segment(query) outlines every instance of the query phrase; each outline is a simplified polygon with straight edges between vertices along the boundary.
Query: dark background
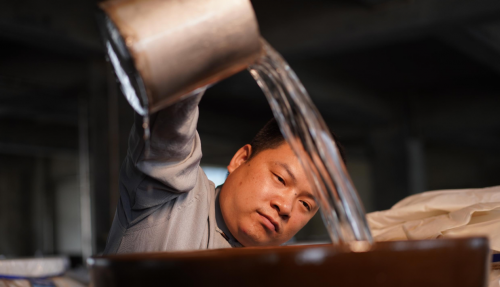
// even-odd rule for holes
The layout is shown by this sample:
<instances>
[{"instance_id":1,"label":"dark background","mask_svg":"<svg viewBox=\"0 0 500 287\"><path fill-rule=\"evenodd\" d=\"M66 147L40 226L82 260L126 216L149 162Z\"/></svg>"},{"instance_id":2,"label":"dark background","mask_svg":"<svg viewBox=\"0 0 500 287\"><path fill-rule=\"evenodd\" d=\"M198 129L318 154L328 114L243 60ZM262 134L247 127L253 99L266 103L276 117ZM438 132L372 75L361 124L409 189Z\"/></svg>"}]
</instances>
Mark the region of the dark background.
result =
<instances>
[{"instance_id":1,"label":"dark background","mask_svg":"<svg viewBox=\"0 0 500 287\"><path fill-rule=\"evenodd\" d=\"M262 34L286 59L302 81L330 127L339 137L347 152L347 166L368 212L389 208L403 197L426 190L485 187L499 184L500 158L500 86L500 2L491 0L370 0L253 0L254 6ZM126 140L134 114L121 94L104 55L94 17L97 2L88 0L0 1L0 256L11 257L63 254L78 258L103 251L118 197L118 171L126 151ZM264 96L248 73L244 71L221 82L208 90L200 105L199 131L203 144L203 165L224 167L238 148L248 142L261 126L272 116ZM298 241L325 240L324 228L318 216L297 237Z\"/></svg>"}]
</instances>

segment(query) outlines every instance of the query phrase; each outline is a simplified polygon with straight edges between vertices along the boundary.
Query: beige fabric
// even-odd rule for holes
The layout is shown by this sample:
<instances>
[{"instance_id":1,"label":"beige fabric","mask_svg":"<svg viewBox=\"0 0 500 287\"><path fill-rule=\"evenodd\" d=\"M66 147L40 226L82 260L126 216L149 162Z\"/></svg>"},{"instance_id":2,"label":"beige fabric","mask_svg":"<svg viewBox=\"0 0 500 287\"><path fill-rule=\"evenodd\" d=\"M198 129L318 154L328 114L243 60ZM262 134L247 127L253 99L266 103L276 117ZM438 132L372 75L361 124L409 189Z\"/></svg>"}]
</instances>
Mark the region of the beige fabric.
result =
<instances>
[{"instance_id":1,"label":"beige fabric","mask_svg":"<svg viewBox=\"0 0 500 287\"><path fill-rule=\"evenodd\" d=\"M410 196L397 203L391 209L367 214L367 219L376 241L420 239L431 239L443 237L458 237L484 235L489 237L492 250L500 251L500 186L486 188L432 191Z\"/></svg>"}]
</instances>

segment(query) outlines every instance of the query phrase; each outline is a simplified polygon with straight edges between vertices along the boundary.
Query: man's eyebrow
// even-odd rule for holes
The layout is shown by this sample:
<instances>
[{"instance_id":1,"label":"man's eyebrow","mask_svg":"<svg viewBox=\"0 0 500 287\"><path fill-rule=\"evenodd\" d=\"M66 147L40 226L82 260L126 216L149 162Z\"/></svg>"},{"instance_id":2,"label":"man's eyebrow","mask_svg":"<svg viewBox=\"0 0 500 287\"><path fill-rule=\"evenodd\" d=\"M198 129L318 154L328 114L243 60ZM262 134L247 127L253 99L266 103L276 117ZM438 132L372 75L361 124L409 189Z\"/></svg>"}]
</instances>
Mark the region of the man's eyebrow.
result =
<instances>
[{"instance_id":1,"label":"man's eyebrow","mask_svg":"<svg viewBox=\"0 0 500 287\"><path fill-rule=\"evenodd\" d=\"M274 162L284 168L285 170L292 179L295 184L296 182L296 178L292 172L291 171L289 167L286 163L278 162Z\"/></svg>"},{"instance_id":2,"label":"man's eyebrow","mask_svg":"<svg viewBox=\"0 0 500 287\"><path fill-rule=\"evenodd\" d=\"M311 199L312 200L316 201L316 197L311 193L309 192L305 192L305 196Z\"/></svg>"}]
</instances>

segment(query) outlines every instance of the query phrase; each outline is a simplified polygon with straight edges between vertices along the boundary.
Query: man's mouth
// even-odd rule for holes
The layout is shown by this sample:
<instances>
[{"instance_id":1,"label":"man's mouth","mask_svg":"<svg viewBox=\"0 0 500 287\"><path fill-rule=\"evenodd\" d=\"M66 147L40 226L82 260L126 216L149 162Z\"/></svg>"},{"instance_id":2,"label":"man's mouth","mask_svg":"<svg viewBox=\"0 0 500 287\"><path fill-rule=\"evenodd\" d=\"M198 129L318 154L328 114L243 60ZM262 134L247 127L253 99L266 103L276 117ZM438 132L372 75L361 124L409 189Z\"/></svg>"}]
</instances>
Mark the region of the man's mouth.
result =
<instances>
[{"instance_id":1,"label":"man's mouth","mask_svg":"<svg viewBox=\"0 0 500 287\"><path fill-rule=\"evenodd\" d=\"M279 230L279 223L270 216L259 212L257 212L260 216L262 220L263 225L268 229L271 231L278 232Z\"/></svg>"}]
</instances>

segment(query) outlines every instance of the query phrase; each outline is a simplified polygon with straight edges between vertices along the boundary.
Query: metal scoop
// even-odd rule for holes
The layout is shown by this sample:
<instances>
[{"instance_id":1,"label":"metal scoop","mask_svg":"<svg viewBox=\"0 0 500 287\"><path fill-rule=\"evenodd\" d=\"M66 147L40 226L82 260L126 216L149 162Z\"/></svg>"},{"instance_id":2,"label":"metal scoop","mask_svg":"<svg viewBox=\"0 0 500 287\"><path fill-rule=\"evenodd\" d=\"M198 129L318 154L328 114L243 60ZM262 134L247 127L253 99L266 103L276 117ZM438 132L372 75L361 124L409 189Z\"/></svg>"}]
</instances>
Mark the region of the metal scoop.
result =
<instances>
[{"instance_id":1,"label":"metal scoop","mask_svg":"<svg viewBox=\"0 0 500 287\"><path fill-rule=\"evenodd\" d=\"M155 112L173 103L196 89L215 83L244 69L258 58L262 50L257 21L250 2L246 0L112 0L98 4L103 12L98 17L108 56L121 83L122 89L130 103L139 114L144 115L150 112Z\"/></svg>"}]
</instances>

